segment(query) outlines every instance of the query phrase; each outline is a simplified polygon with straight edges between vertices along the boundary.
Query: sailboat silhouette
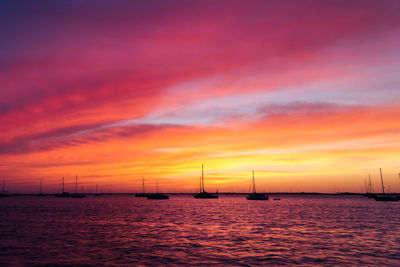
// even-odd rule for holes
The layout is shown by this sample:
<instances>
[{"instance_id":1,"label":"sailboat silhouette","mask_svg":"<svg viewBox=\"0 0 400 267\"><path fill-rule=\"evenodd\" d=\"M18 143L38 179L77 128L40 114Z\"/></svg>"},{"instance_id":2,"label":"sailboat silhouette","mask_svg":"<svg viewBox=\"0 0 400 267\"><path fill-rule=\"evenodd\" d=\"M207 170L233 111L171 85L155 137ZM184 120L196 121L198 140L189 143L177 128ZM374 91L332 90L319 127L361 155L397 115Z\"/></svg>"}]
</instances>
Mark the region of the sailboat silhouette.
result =
<instances>
[{"instance_id":1,"label":"sailboat silhouette","mask_svg":"<svg viewBox=\"0 0 400 267\"><path fill-rule=\"evenodd\" d=\"M381 167L380 170L380 175L381 179L382 193L381 195L375 194L372 197L377 201L399 201L400 199L400 195L396 195L385 193L385 191L383 179Z\"/></svg>"},{"instance_id":2,"label":"sailboat silhouette","mask_svg":"<svg viewBox=\"0 0 400 267\"><path fill-rule=\"evenodd\" d=\"M202 175L200 179L200 193L193 195L195 198L208 199L214 198L218 198L218 195L210 194L212 193L207 193L204 188L204 166L202 163Z\"/></svg>"},{"instance_id":3,"label":"sailboat silhouette","mask_svg":"<svg viewBox=\"0 0 400 267\"><path fill-rule=\"evenodd\" d=\"M84 194L78 193L78 177L76 174L76 180L75 189L75 193L70 196L73 198L84 198L85 196Z\"/></svg>"},{"instance_id":4,"label":"sailboat silhouette","mask_svg":"<svg viewBox=\"0 0 400 267\"><path fill-rule=\"evenodd\" d=\"M145 193L145 190L144 177L142 179L142 186L143 190L142 188L142 193L136 193L135 196L138 197L148 197L149 194Z\"/></svg>"},{"instance_id":5,"label":"sailboat silhouette","mask_svg":"<svg viewBox=\"0 0 400 267\"><path fill-rule=\"evenodd\" d=\"M255 183L254 170L252 171L253 175L253 180L252 178L253 183L252 188L253 188L253 192L248 195L247 198L249 200L268 200L269 197L268 194L264 193L256 193Z\"/></svg>"},{"instance_id":6,"label":"sailboat silhouette","mask_svg":"<svg viewBox=\"0 0 400 267\"><path fill-rule=\"evenodd\" d=\"M64 177L62 177L62 193L54 195L57 197L69 197L71 196L69 192L65 192L64 189Z\"/></svg>"},{"instance_id":7,"label":"sailboat silhouette","mask_svg":"<svg viewBox=\"0 0 400 267\"><path fill-rule=\"evenodd\" d=\"M165 194L161 193L158 192L158 179L157 177L156 184L156 193L151 194L147 194L147 199L169 199L169 196Z\"/></svg>"}]
</instances>

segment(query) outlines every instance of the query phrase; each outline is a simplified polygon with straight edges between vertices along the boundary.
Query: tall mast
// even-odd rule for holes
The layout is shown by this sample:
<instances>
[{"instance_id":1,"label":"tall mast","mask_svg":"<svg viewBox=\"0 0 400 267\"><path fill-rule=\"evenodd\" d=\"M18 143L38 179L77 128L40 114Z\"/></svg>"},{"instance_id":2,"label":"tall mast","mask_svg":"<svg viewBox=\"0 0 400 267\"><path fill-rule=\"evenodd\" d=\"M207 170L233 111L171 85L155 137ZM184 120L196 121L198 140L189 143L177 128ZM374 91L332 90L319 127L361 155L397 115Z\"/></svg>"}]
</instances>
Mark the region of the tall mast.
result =
<instances>
[{"instance_id":1,"label":"tall mast","mask_svg":"<svg viewBox=\"0 0 400 267\"><path fill-rule=\"evenodd\" d=\"M76 174L76 193L78 193L77 184L78 184L77 181L78 179Z\"/></svg>"},{"instance_id":2,"label":"tall mast","mask_svg":"<svg viewBox=\"0 0 400 267\"><path fill-rule=\"evenodd\" d=\"M381 167L380 170L381 182L383 194L385 194L384 185L383 180Z\"/></svg>"},{"instance_id":3,"label":"tall mast","mask_svg":"<svg viewBox=\"0 0 400 267\"><path fill-rule=\"evenodd\" d=\"M202 188L203 192L205 192L204 183L204 166L202 163Z\"/></svg>"},{"instance_id":4,"label":"tall mast","mask_svg":"<svg viewBox=\"0 0 400 267\"><path fill-rule=\"evenodd\" d=\"M200 189L200 194L202 191L202 176L199 177L200 187L199 186Z\"/></svg>"},{"instance_id":5,"label":"tall mast","mask_svg":"<svg viewBox=\"0 0 400 267\"><path fill-rule=\"evenodd\" d=\"M142 177L142 183L143 193L145 193L145 188L144 181L144 177Z\"/></svg>"},{"instance_id":6,"label":"tall mast","mask_svg":"<svg viewBox=\"0 0 400 267\"><path fill-rule=\"evenodd\" d=\"M64 177L62 177L62 193L66 192L64 190Z\"/></svg>"},{"instance_id":7,"label":"tall mast","mask_svg":"<svg viewBox=\"0 0 400 267\"><path fill-rule=\"evenodd\" d=\"M366 194L370 193L368 191L367 181L366 178L364 179L365 185Z\"/></svg>"},{"instance_id":8,"label":"tall mast","mask_svg":"<svg viewBox=\"0 0 400 267\"><path fill-rule=\"evenodd\" d=\"M369 192L372 193L372 189L371 178L370 173L369 175Z\"/></svg>"},{"instance_id":9,"label":"tall mast","mask_svg":"<svg viewBox=\"0 0 400 267\"><path fill-rule=\"evenodd\" d=\"M255 184L254 170L252 171L253 175L253 193L256 193Z\"/></svg>"},{"instance_id":10,"label":"tall mast","mask_svg":"<svg viewBox=\"0 0 400 267\"><path fill-rule=\"evenodd\" d=\"M42 180L40 180L40 194L42 194Z\"/></svg>"},{"instance_id":11,"label":"tall mast","mask_svg":"<svg viewBox=\"0 0 400 267\"><path fill-rule=\"evenodd\" d=\"M96 195L98 192L98 185L96 183Z\"/></svg>"},{"instance_id":12,"label":"tall mast","mask_svg":"<svg viewBox=\"0 0 400 267\"><path fill-rule=\"evenodd\" d=\"M158 178L156 178L156 193L158 193Z\"/></svg>"}]
</instances>

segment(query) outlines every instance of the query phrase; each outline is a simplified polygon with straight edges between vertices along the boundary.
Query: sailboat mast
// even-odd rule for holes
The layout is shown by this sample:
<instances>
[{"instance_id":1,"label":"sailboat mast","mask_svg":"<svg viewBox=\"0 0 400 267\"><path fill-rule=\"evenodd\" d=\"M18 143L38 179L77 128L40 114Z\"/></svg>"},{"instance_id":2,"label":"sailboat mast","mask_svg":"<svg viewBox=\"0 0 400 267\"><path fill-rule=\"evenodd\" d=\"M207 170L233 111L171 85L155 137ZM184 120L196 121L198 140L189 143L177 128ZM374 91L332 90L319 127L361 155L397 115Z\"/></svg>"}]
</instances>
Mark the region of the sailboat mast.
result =
<instances>
[{"instance_id":1,"label":"sailboat mast","mask_svg":"<svg viewBox=\"0 0 400 267\"><path fill-rule=\"evenodd\" d=\"M371 178L370 173L369 175L369 192L372 193L372 189Z\"/></svg>"},{"instance_id":2,"label":"sailboat mast","mask_svg":"<svg viewBox=\"0 0 400 267\"><path fill-rule=\"evenodd\" d=\"M78 189L77 185L78 185L77 181L78 179L76 174L76 193L78 193L78 190L77 187Z\"/></svg>"},{"instance_id":3,"label":"sailboat mast","mask_svg":"<svg viewBox=\"0 0 400 267\"><path fill-rule=\"evenodd\" d=\"M62 193L66 192L64 190L64 177L62 177Z\"/></svg>"},{"instance_id":4,"label":"sailboat mast","mask_svg":"<svg viewBox=\"0 0 400 267\"><path fill-rule=\"evenodd\" d=\"M96 183L96 195L98 192L98 187Z\"/></svg>"},{"instance_id":5,"label":"sailboat mast","mask_svg":"<svg viewBox=\"0 0 400 267\"><path fill-rule=\"evenodd\" d=\"M40 192L38 193L42 194L42 180L40 180Z\"/></svg>"},{"instance_id":6,"label":"sailboat mast","mask_svg":"<svg viewBox=\"0 0 400 267\"><path fill-rule=\"evenodd\" d=\"M202 188L203 192L205 192L204 183L204 166L202 163Z\"/></svg>"},{"instance_id":7,"label":"sailboat mast","mask_svg":"<svg viewBox=\"0 0 400 267\"><path fill-rule=\"evenodd\" d=\"M252 171L253 175L253 193L256 193L255 184L254 170Z\"/></svg>"},{"instance_id":8,"label":"sailboat mast","mask_svg":"<svg viewBox=\"0 0 400 267\"><path fill-rule=\"evenodd\" d=\"M145 192L145 188L144 181L144 177L142 177L142 188L144 194Z\"/></svg>"},{"instance_id":9,"label":"sailboat mast","mask_svg":"<svg viewBox=\"0 0 400 267\"><path fill-rule=\"evenodd\" d=\"M200 184L199 182L200 188L199 186L200 190L200 194L202 191L202 178L200 175L199 180Z\"/></svg>"},{"instance_id":10,"label":"sailboat mast","mask_svg":"<svg viewBox=\"0 0 400 267\"><path fill-rule=\"evenodd\" d=\"M382 173L382 171L380 167L380 173L381 179L382 191L384 195L385 193L383 180Z\"/></svg>"},{"instance_id":11,"label":"sailboat mast","mask_svg":"<svg viewBox=\"0 0 400 267\"><path fill-rule=\"evenodd\" d=\"M158 193L158 178L156 178L156 193Z\"/></svg>"},{"instance_id":12,"label":"sailboat mast","mask_svg":"<svg viewBox=\"0 0 400 267\"><path fill-rule=\"evenodd\" d=\"M366 178L364 178L365 186L366 194L370 193L368 192L368 188Z\"/></svg>"}]
</instances>

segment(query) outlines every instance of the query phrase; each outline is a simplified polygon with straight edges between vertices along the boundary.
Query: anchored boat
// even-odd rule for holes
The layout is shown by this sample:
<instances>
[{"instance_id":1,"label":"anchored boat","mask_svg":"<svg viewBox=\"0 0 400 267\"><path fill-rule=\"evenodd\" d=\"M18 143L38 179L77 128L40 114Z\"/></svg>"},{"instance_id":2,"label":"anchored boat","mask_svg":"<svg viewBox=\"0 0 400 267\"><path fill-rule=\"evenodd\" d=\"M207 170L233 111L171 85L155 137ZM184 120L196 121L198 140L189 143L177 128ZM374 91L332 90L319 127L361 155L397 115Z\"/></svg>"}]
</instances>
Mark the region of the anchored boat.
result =
<instances>
[{"instance_id":1,"label":"anchored boat","mask_svg":"<svg viewBox=\"0 0 400 267\"><path fill-rule=\"evenodd\" d=\"M145 190L144 177L142 179L142 187L143 187L142 191L143 189L142 193L136 193L135 196L138 197L148 197L149 194L144 192L146 191Z\"/></svg>"},{"instance_id":2,"label":"anchored boat","mask_svg":"<svg viewBox=\"0 0 400 267\"><path fill-rule=\"evenodd\" d=\"M399 201L400 199L400 195L394 194L389 194L385 193L385 191L383 179L381 167L380 170L381 181L382 189L382 194L376 194L372 195L372 199L373 198L377 201Z\"/></svg>"},{"instance_id":3,"label":"anchored boat","mask_svg":"<svg viewBox=\"0 0 400 267\"><path fill-rule=\"evenodd\" d=\"M78 177L76 174L76 188L75 193L70 196L73 198L83 198L86 196L82 193L78 193Z\"/></svg>"},{"instance_id":4,"label":"anchored boat","mask_svg":"<svg viewBox=\"0 0 400 267\"><path fill-rule=\"evenodd\" d=\"M255 184L254 169L253 172L253 180L252 178L253 183L252 186L253 192L248 195L247 198L249 200L268 200L269 198L268 194L264 193L257 193L256 191Z\"/></svg>"},{"instance_id":5,"label":"anchored boat","mask_svg":"<svg viewBox=\"0 0 400 267\"><path fill-rule=\"evenodd\" d=\"M211 199L218 198L218 195L209 193L205 191L204 186L204 167L202 163L202 176L200 178L200 193L194 195L193 194L194 198L207 199Z\"/></svg>"},{"instance_id":6,"label":"anchored boat","mask_svg":"<svg viewBox=\"0 0 400 267\"><path fill-rule=\"evenodd\" d=\"M68 192L65 192L64 189L64 177L62 177L62 193L54 195L57 197L69 197L72 195Z\"/></svg>"},{"instance_id":7,"label":"anchored boat","mask_svg":"<svg viewBox=\"0 0 400 267\"><path fill-rule=\"evenodd\" d=\"M169 199L169 196L165 194L161 193L158 192L158 178L156 181L156 193L151 194L147 194L147 199L155 200L156 199Z\"/></svg>"}]
</instances>

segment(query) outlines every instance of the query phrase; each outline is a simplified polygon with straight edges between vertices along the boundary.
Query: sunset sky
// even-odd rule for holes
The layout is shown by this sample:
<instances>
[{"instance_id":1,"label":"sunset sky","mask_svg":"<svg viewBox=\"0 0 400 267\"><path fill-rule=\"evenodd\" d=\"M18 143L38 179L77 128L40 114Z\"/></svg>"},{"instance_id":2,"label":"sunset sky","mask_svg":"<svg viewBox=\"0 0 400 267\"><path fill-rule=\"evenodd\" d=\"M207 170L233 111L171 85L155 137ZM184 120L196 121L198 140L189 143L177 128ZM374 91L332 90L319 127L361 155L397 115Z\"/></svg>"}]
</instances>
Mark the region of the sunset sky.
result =
<instances>
[{"instance_id":1,"label":"sunset sky","mask_svg":"<svg viewBox=\"0 0 400 267\"><path fill-rule=\"evenodd\" d=\"M198 188L201 164L205 165L205 189L211 192L220 191L249 192L251 170L255 170L257 191L321 192L346 191L359 192L364 190L364 179L371 173L374 189L380 189L379 168L383 170L385 185L393 191L400 191L400 1L228 1L0 1L0 181L4 181L9 192L37 192L42 179L44 192L60 192L61 177L65 177L67 191L74 191L75 174L84 190L94 190L96 184L111 192L132 192L141 190L142 176L146 181L147 190L154 191L157 177L161 191L196 192Z\"/></svg>"}]
</instances>

